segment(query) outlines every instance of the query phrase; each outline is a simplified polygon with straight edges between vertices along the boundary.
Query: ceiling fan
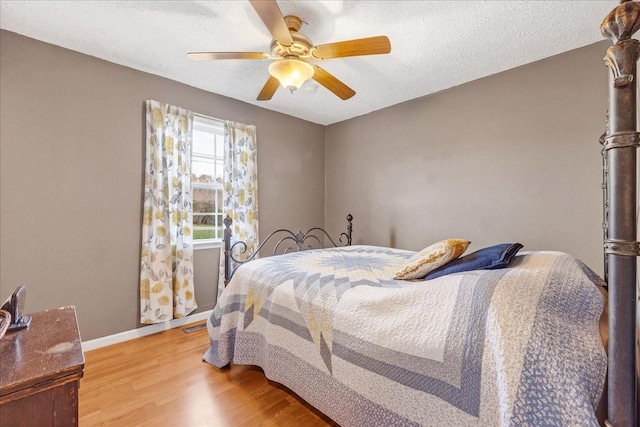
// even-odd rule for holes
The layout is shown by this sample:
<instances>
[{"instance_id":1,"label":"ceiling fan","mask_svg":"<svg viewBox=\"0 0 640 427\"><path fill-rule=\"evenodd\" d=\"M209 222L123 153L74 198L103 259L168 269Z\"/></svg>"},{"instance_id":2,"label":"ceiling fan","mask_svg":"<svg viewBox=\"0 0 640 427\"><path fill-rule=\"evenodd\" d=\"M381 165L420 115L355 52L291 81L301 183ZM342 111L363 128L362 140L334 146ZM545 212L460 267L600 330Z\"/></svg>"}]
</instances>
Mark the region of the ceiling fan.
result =
<instances>
[{"instance_id":1,"label":"ceiling fan","mask_svg":"<svg viewBox=\"0 0 640 427\"><path fill-rule=\"evenodd\" d=\"M291 15L283 16L275 0L250 0L250 3L266 26L273 38L270 48L272 53L254 52L192 52L187 55L191 60L200 61L223 59L270 59L275 60L269 66L270 76L258 96L256 100L271 100L280 84L292 92L297 89L308 79L313 79L343 100L350 99L356 92L324 69L307 61L346 57L389 53L391 49L390 40L385 36L380 36L350 40L314 46L310 39L298 32L303 22L299 17Z\"/></svg>"}]
</instances>

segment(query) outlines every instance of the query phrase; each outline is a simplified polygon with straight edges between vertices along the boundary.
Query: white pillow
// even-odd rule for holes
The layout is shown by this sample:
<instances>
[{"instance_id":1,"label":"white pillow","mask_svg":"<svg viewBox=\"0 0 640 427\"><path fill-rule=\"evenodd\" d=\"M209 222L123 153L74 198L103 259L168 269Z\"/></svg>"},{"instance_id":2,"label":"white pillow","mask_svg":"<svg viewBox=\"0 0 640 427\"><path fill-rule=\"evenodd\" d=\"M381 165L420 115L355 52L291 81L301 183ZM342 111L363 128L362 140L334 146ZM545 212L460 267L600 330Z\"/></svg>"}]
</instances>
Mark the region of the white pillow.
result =
<instances>
[{"instance_id":1,"label":"white pillow","mask_svg":"<svg viewBox=\"0 0 640 427\"><path fill-rule=\"evenodd\" d=\"M400 270L396 274L394 279L399 280L421 279L425 277L428 273L457 258L465 252L471 242L467 240L457 239L447 239L438 242L422 250L410 258Z\"/></svg>"}]
</instances>

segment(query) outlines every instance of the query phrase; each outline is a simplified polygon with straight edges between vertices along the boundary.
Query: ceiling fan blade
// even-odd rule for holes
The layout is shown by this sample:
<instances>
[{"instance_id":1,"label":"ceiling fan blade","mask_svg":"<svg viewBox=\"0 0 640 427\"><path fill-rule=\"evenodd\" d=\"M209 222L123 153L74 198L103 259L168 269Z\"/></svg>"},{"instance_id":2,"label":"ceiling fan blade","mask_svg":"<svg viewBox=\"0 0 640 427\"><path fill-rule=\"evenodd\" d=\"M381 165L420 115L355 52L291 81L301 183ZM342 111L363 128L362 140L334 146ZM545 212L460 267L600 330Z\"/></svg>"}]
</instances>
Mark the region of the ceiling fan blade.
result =
<instances>
[{"instance_id":1,"label":"ceiling fan blade","mask_svg":"<svg viewBox=\"0 0 640 427\"><path fill-rule=\"evenodd\" d=\"M387 36L376 36L376 37L364 38L345 41L332 43L316 46L312 51L312 55L317 59L327 59L354 56L381 54L386 54L391 52L391 45Z\"/></svg>"},{"instance_id":2,"label":"ceiling fan blade","mask_svg":"<svg viewBox=\"0 0 640 427\"><path fill-rule=\"evenodd\" d=\"M188 58L194 61L203 61L225 59L268 59L269 55L264 53L258 52L191 52L187 54Z\"/></svg>"},{"instance_id":3,"label":"ceiling fan blade","mask_svg":"<svg viewBox=\"0 0 640 427\"><path fill-rule=\"evenodd\" d=\"M275 0L250 0L251 4L258 14L271 34L274 40L284 46L290 46L293 44L293 40L282 14Z\"/></svg>"},{"instance_id":4,"label":"ceiling fan blade","mask_svg":"<svg viewBox=\"0 0 640 427\"><path fill-rule=\"evenodd\" d=\"M355 91L354 91L346 85L331 74L322 68L314 65L314 74L313 79L332 92L337 96L343 100L346 100L350 98L355 95Z\"/></svg>"},{"instance_id":5,"label":"ceiling fan blade","mask_svg":"<svg viewBox=\"0 0 640 427\"><path fill-rule=\"evenodd\" d=\"M269 100L272 98L279 86L279 81L271 75L258 95L257 100Z\"/></svg>"}]
</instances>

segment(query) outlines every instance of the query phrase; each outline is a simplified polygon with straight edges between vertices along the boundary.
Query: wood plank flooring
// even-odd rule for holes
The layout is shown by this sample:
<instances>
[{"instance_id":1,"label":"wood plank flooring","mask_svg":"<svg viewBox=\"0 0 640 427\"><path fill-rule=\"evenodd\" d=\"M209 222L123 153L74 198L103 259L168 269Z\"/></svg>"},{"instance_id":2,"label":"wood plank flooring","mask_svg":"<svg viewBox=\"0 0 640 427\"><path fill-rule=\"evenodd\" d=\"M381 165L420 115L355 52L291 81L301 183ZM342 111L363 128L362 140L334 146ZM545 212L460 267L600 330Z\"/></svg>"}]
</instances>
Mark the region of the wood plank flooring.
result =
<instances>
[{"instance_id":1,"label":"wood plank flooring","mask_svg":"<svg viewBox=\"0 0 640 427\"><path fill-rule=\"evenodd\" d=\"M203 361L202 357L208 346L207 328L187 334L180 328L170 330L85 353L85 372L80 384L79 399L79 421L81 427L102 426L170 426L174 427L227 426L338 426L285 387L266 379L261 369L256 367L233 365L229 368L219 369Z\"/></svg>"}]
</instances>

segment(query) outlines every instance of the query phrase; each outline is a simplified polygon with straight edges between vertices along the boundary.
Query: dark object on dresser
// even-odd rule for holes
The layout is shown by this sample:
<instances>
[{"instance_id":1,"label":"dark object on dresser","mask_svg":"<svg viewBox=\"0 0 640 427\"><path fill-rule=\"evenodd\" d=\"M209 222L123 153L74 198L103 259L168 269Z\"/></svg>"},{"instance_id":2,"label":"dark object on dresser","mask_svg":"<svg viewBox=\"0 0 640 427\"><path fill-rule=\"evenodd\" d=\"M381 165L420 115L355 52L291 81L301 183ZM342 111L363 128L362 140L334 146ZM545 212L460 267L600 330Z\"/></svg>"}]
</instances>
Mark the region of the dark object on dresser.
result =
<instances>
[{"instance_id":1,"label":"dark object on dresser","mask_svg":"<svg viewBox=\"0 0 640 427\"><path fill-rule=\"evenodd\" d=\"M11 315L9 312L0 309L0 339L4 336L11 322Z\"/></svg>"},{"instance_id":2,"label":"dark object on dresser","mask_svg":"<svg viewBox=\"0 0 640 427\"><path fill-rule=\"evenodd\" d=\"M20 285L13 293L12 295L7 298L0 309L9 313L11 321L6 331L11 332L26 328L28 327L31 321L31 317L22 315L25 306L26 298L26 288L24 285Z\"/></svg>"},{"instance_id":3,"label":"dark object on dresser","mask_svg":"<svg viewBox=\"0 0 640 427\"><path fill-rule=\"evenodd\" d=\"M40 312L32 314L32 325L28 328L8 334L0 341L0 358L2 365L0 372L0 426L78 426L78 394L79 380L83 376L84 360L74 306L69 306Z\"/></svg>"}]
</instances>

